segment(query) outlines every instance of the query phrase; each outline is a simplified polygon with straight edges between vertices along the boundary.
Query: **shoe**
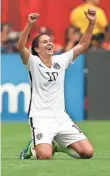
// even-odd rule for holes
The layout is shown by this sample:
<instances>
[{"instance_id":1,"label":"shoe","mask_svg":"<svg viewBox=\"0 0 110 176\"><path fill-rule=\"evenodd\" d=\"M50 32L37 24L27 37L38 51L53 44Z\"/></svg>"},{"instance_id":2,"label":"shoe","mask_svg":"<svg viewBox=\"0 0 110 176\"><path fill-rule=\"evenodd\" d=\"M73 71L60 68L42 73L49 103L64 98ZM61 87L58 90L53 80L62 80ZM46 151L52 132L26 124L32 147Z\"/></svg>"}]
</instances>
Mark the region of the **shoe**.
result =
<instances>
[{"instance_id":1,"label":"shoe","mask_svg":"<svg viewBox=\"0 0 110 176\"><path fill-rule=\"evenodd\" d=\"M30 141L27 146L26 149L23 150L20 154L20 159L22 160L31 158L32 154L31 149L32 145L32 141Z\"/></svg>"}]
</instances>

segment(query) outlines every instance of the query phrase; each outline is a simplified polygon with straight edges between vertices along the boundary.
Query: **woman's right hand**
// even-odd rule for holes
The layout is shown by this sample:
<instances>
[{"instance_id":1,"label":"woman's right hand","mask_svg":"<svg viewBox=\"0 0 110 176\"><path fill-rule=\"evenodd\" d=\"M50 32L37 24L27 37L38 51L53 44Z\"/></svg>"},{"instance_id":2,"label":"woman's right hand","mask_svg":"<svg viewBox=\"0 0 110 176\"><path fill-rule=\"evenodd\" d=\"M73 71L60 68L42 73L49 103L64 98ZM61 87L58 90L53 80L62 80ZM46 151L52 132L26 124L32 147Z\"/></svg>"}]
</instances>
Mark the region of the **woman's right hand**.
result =
<instances>
[{"instance_id":1,"label":"woman's right hand","mask_svg":"<svg viewBox=\"0 0 110 176\"><path fill-rule=\"evenodd\" d=\"M28 23L30 24L34 24L36 21L40 16L40 14L36 13L32 13L28 15Z\"/></svg>"}]
</instances>

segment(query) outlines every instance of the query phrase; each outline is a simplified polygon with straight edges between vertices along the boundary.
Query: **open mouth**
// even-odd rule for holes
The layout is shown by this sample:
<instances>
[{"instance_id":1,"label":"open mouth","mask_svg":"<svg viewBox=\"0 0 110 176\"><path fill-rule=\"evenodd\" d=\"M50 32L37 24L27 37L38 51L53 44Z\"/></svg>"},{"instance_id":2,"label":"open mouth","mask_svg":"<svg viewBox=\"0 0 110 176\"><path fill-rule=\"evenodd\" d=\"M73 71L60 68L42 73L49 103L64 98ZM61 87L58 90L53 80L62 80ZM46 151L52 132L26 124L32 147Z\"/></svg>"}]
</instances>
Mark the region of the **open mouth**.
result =
<instances>
[{"instance_id":1,"label":"open mouth","mask_svg":"<svg viewBox=\"0 0 110 176\"><path fill-rule=\"evenodd\" d=\"M51 51L53 51L53 46L48 46L47 45L46 50Z\"/></svg>"}]
</instances>

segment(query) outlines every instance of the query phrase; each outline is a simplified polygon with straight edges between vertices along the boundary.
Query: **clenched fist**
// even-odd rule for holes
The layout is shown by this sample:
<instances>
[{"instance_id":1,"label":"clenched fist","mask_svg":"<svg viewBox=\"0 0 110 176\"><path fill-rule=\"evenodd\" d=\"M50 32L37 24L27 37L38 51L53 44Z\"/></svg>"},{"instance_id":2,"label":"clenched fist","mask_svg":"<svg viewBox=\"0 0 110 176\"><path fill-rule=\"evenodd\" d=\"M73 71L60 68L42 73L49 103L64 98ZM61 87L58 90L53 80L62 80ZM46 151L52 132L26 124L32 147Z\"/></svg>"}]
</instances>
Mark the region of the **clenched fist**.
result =
<instances>
[{"instance_id":1,"label":"clenched fist","mask_svg":"<svg viewBox=\"0 0 110 176\"><path fill-rule=\"evenodd\" d=\"M86 18L90 21L88 22L95 23L96 19L96 10L94 9L88 9L87 13L85 10L84 12L86 16Z\"/></svg>"},{"instance_id":2,"label":"clenched fist","mask_svg":"<svg viewBox=\"0 0 110 176\"><path fill-rule=\"evenodd\" d=\"M34 24L36 21L40 16L40 14L36 13L32 13L28 15L28 23L30 24Z\"/></svg>"}]
</instances>

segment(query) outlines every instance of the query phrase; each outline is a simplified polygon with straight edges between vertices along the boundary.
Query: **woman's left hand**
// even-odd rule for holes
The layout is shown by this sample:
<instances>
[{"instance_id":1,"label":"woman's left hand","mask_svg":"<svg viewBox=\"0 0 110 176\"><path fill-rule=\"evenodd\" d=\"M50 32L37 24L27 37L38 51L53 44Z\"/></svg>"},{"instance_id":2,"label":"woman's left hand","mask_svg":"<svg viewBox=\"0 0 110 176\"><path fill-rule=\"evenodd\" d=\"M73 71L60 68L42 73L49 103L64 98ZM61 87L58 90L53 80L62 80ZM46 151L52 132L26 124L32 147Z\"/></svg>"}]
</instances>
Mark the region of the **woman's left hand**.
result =
<instances>
[{"instance_id":1,"label":"woman's left hand","mask_svg":"<svg viewBox=\"0 0 110 176\"><path fill-rule=\"evenodd\" d=\"M88 9L87 13L85 10L84 12L86 16L86 17L89 21L91 23L95 23L96 19L96 10L94 9Z\"/></svg>"}]
</instances>

